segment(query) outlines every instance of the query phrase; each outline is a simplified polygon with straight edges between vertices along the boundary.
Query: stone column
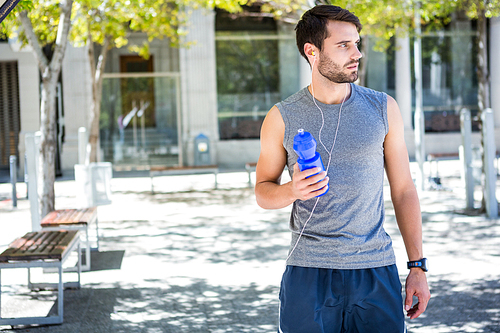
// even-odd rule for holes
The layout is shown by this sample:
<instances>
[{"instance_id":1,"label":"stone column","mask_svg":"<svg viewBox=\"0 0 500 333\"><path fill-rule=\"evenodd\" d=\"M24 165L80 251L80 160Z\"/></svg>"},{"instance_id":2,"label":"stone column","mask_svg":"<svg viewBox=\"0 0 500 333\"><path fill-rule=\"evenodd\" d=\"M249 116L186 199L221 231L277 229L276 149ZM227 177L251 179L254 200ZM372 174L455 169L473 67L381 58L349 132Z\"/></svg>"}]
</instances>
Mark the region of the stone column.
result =
<instances>
[{"instance_id":1,"label":"stone column","mask_svg":"<svg viewBox=\"0 0 500 333\"><path fill-rule=\"evenodd\" d=\"M188 48L179 49L180 61L182 108L182 129L181 127L183 146L183 165L194 165L194 138L201 133L209 138L212 165L216 160L216 146L215 142L219 140L217 110L216 61L215 48L215 12L206 10L193 10L189 20L188 33L184 42L195 42Z\"/></svg>"},{"instance_id":2,"label":"stone column","mask_svg":"<svg viewBox=\"0 0 500 333\"><path fill-rule=\"evenodd\" d=\"M412 105L411 66L411 62L410 41L408 36L396 38L396 51L395 55L396 67L395 73L396 97L404 122L405 131L413 131L412 124Z\"/></svg>"},{"instance_id":3,"label":"stone column","mask_svg":"<svg viewBox=\"0 0 500 333\"><path fill-rule=\"evenodd\" d=\"M410 40L408 36L396 37L395 68L395 87L396 85L395 97L400 109L404 124L405 136L405 140L409 155L413 158L415 155L415 141L414 130L412 124L413 115L412 112L412 96L411 73L412 69L411 64Z\"/></svg>"},{"instance_id":4,"label":"stone column","mask_svg":"<svg viewBox=\"0 0 500 333\"><path fill-rule=\"evenodd\" d=\"M500 50L500 17L495 17L490 19L490 47L489 58L490 66L491 102L491 107L494 113L495 127L500 127L500 62L499 58Z\"/></svg>"},{"instance_id":5,"label":"stone column","mask_svg":"<svg viewBox=\"0 0 500 333\"><path fill-rule=\"evenodd\" d=\"M80 127L85 127L89 132L90 109L92 98L92 89L90 65L88 60L86 47L80 47L76 48L71 45L67 45L66 52L61 73L63 86L62 90L63 94L63 100L65 135L65 142L63 143L61 161L63 170L73 170L74 165L78 163L78 133Z\"/></svg>"}]
</instances>

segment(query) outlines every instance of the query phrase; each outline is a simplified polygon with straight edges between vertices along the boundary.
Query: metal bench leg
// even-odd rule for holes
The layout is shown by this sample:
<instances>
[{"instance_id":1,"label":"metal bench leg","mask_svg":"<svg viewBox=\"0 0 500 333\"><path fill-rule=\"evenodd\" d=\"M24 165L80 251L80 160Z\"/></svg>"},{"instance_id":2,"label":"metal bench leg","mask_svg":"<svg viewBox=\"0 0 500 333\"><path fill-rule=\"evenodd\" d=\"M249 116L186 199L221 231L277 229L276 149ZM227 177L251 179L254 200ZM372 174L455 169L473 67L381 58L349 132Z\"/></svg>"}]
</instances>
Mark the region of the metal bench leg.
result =
<instances>
[{"instance_id":1,"label":"metal bench leg","mask_svg":"<svg viewBox=\"0 0 500 333\"><path fill-rule=\"evenodd\" d=\"M150 176L151 182L151 193L154 194L154 189L153 176L152 175Z\"/></svg>"},{"instance_id":2,"label":"metal bench leg","mask_svg":"<svg viewBox=\"0 0 500 333\"><path fill-rule=\"evenodd\" d=\"M95 226L96 224L96 236L97 250L99 250L99 232L98 223L98 219L96 216Z\"/></svg>"},{"instance_id":3,"label":"metal bench leg","mask_svg":"<svg viewBox=\"0 0 500 333\"><path fill-rule=\"evenodd\" d=\"M89 230L88 230L90 226L87 223L87 227L85 229L86 242L85 257L86 261L84 267L83 265L83 270L87 271L90 270L90 247ZM81 246L79 242L78 249L79 256L78 261L78 263L80 266Z\"/></svg>"},{"instance_id":4,"label":"metal bench leg","mask_svg":"<svg viewBox=\"0 0 500 333\"><path fill-rule=\"evenodd\" d=\"M63 321L63 308L64 292L63 281L62 277L63 271L62 267L62 263L61 261L58 267L59 280L58 287L58 321L59 319L61 324Z\"/></svg>"},{"instance_id":5,"label":"metal bench leg","mask_svg":"<svg viewBox=\"0 0 500 333\"><path fill-rule=\"evenodd\" d=\"M82 287L81 286L81 273L82 269L81 262L81 258L79 254L77 264L78 282L78 288ZM78 246L78 253L80 254L81 252L81 244L79 241ZM90 269L90 262L88 262L89 266L89 271Z\"/></svg>"},{"instance_id":6,"label":"metal bench leg","mask_svg":"<svg viewBox=\"0 0 500 333\"><path fill-rule=\"evenodd\" d=\"M28 289L33 290L34 288L34 287L31 281L31 272L30 267L26 268L28 269Z\"/></svg>"},{"instance_id":7,"label":"metal bench leg","mask_svg":"<svg viewBox=\"0 0 500 333\"><path fill-rule=\"evenodd\" d=\"M0 319L2 318L1 313L1 268L0 271Z\"/></svg>"}]
</instances>

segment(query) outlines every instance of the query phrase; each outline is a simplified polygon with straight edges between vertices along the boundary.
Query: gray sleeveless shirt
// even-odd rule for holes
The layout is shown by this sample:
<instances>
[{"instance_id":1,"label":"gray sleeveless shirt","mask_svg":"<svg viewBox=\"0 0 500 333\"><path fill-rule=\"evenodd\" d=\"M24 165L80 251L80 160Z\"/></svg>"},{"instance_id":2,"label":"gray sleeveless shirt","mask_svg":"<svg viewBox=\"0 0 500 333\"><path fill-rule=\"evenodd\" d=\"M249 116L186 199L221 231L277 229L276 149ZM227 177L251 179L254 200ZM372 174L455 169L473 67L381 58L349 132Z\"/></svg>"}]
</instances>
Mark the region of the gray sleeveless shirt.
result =
<instances>
[{"instance_id":1,"label":"gray sleeveless shirt","mask_svg":"<svg viewBox=\"0 0 500 333\"><path fill-rule=\"evenodd\" d=\"M324 116L324 125L320 135L322 116L309 91L305 88L276 105L281 113L285 125L284 146L287 152L287 165L291 176L298 157L293 149L293 138L300 127L311 133L317 141L317 150L321 156L329 177L329 192L321 196L294 251L286 263L295 266L338 269L361 269L378 267L395 264L395 258L390 237L383 228L385 214L384 209L383 184L384 178L384 139L388 132L387 109L387 95L383 93L351 84L351 97L343 103L336 142L330 159L329 153L333 143L339 115L340 104L328 105L316 101ZM316 198L304 201L296 200L293 205L290 221L290 228L292 232L291 250L295 245L301 231L308 219L316 202Z\"/></svg>"}]
</instances>

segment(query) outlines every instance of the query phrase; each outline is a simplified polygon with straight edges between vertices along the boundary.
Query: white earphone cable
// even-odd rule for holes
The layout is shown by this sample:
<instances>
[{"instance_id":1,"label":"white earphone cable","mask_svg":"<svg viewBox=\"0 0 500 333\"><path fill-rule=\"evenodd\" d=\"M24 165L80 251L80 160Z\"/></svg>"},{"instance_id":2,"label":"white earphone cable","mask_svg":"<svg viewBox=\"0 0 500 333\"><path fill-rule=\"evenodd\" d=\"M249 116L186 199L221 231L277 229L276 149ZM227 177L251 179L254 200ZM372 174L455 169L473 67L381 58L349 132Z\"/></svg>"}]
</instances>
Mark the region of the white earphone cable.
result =
<instances>
[{"instance_id":1,"label":"white earphone cable","mask_svg":"<svg viewBox=\"0 0 500 333\"><path fill-rule=\"evenodd\" d=\"M346 84L345 94L340 107L338 119L332 147L329 152L324 144L321 139L321 133L324 126L324 116L323 112L317 103L315 97L313 84L311 79L311 88L313 101L316 106L321 114L322 120L322 124L319 131L319 136L318 138L321 144L329 156L328 162L326 168L327 175L331 161L333 150L335 146L337 136L341 117L342 108L345 101L347 97L348 88L348 84ZM285 263L289 259L296 248L302 236L307 225L310 220L319 201L320 197L317 197L314 205L308 218L304 224L299 235L297 240L294 246L286 258ZM312 66L312 70L316 61L315 57Z\"/></svg>"}]
</instances>

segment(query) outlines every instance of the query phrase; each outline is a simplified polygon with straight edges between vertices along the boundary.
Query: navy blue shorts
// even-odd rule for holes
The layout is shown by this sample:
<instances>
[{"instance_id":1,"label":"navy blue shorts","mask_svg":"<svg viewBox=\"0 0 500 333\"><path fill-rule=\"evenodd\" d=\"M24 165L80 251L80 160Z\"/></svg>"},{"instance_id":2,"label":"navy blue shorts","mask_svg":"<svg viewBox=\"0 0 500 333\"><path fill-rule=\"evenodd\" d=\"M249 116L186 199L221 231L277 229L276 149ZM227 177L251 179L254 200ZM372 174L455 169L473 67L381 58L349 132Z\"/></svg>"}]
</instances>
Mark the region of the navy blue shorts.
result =
<instances>
[{"instance_id":1,"label":"navy blue shorts","mask_svg":"<svg viewBox=\"0 0 500 333\"><path fill-rule=\"evenodd\" d=\"M278 333L352 333L356 332L365 333L402 333L406 332L400 281L396 265L369 269L343 270L298 267L296 266L287 266L282 279L280 293L280 315Z\"/></svg>"}]
</instances>

